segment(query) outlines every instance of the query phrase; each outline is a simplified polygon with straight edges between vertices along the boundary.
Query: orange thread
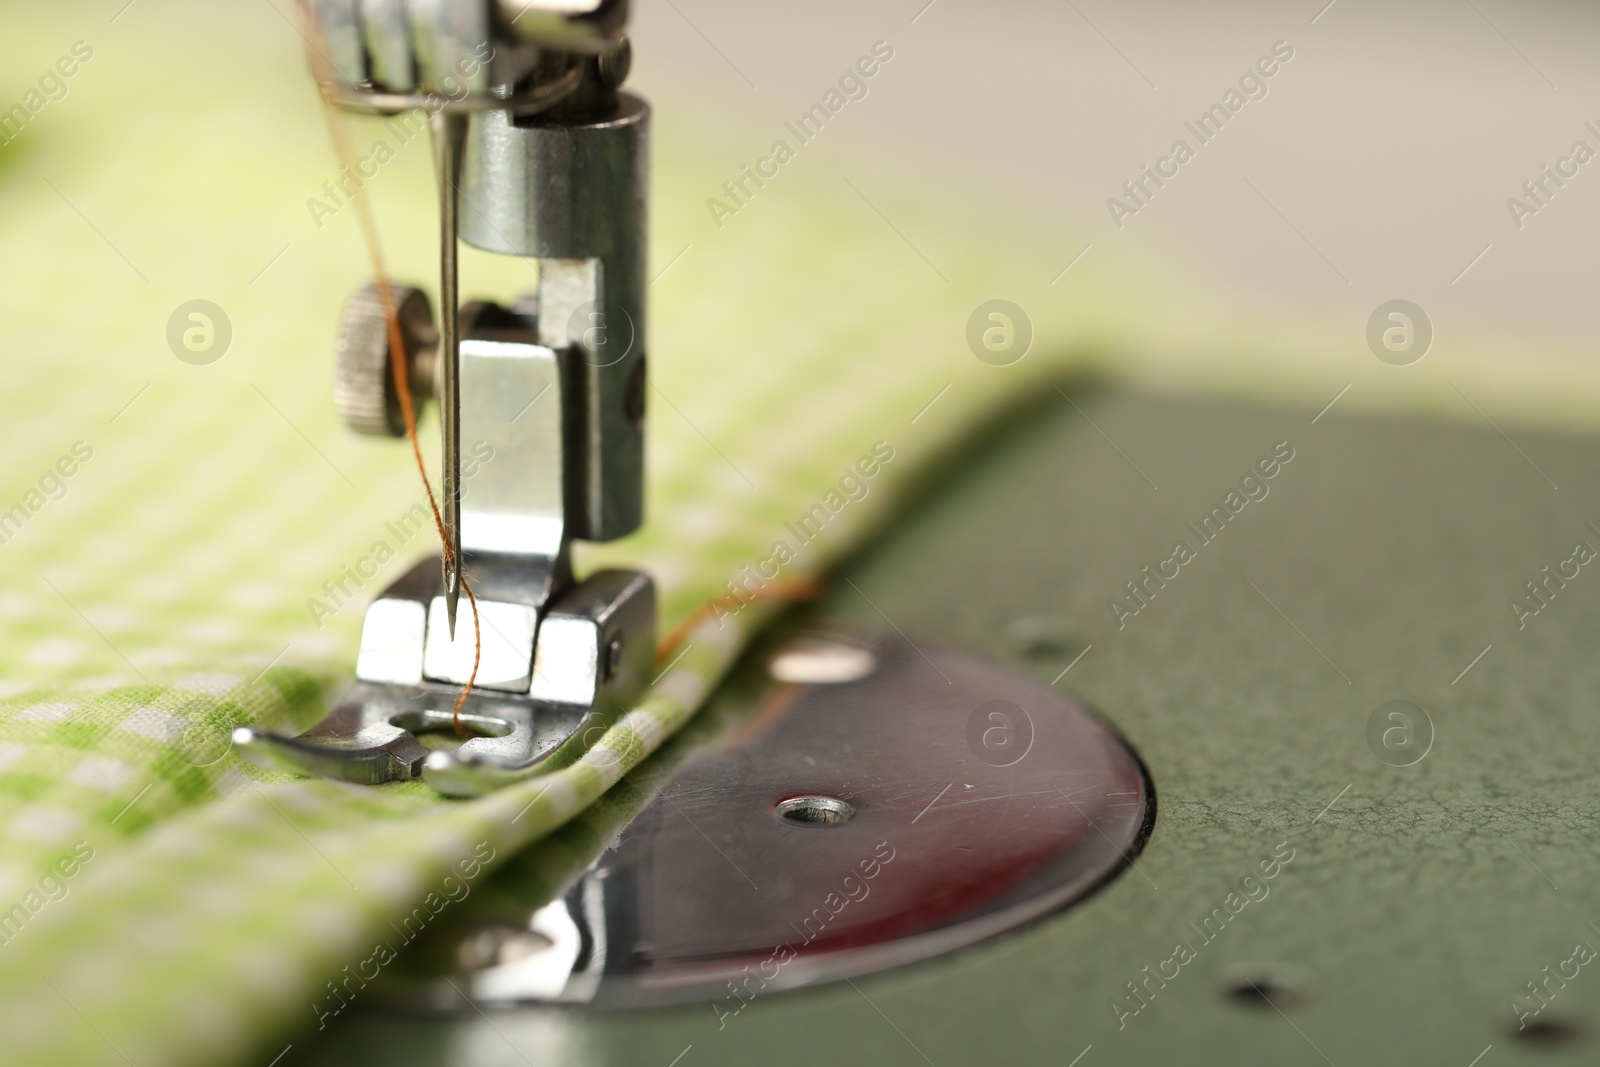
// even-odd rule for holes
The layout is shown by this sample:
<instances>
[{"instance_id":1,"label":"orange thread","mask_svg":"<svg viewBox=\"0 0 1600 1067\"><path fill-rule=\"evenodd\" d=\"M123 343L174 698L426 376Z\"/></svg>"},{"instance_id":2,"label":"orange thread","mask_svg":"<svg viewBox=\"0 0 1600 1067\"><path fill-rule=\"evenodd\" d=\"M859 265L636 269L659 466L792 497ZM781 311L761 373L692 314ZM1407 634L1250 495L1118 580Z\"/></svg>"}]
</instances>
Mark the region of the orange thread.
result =
<instances>
[{"instance_id":1,"label":"orange thread","mask_svg":"<svg viewBox=\"0 0 1600 1067\"><path fill-rule=\"evenodd\" d=\"M725 594L706 602L669 633L657 646L656 656L657 662L663 661L700 622L720 608L742 607L750 603L763 601L784 602L797 602L815 599L824 591L823 583L815 577L807 575L773 580L752 596L747 598L736 593Z\"/></svg>"},{"instance_id":2,"label":"orange thread","mask_svg":"<svg viewBox=\"0 0 1600 1067\"><path fill-rule=\"evenodd\" d=\"M358 184L352 197L371 261L375 280L386 321L390 350L397 356L391 360L392 374L416 468L422 480L445 560L453 569L457 564L420 448L415 409L409 378L409 359L375 222L364 194L364 187ZM357 155L352 144L346 117L335 101L337 79L327 56L319 19L304 0L297 4L302 22L307 30L308 59L312 67L324 115L337 156L347 170L357 171ZM472 608L475 645L473 668L452 709L452 723L457 736L468 736L459 714L475 683L481 659L481 627L476 599L463 571L460 582Z\"/></svg>"}]
</instances>

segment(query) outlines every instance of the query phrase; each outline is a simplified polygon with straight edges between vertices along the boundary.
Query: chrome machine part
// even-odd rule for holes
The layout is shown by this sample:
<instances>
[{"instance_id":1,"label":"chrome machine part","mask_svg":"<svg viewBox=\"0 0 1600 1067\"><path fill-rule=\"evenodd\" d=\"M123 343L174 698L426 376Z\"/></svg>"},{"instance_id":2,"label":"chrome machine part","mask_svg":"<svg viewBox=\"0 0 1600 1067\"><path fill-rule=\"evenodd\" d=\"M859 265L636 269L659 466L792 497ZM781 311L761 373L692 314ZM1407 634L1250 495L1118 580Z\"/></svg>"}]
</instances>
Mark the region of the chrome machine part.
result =
<instances>
[{"instance_id":1,"label":"chrome machine part","mask_svg":"<svg viewBox=\"0 0 1600 1067\"><path fill-rule=\"evenodd\" d=\"M365 614L354 689L326 721L296 740L246 731L236 737L242 752L264 764L367 782L422 776L450 796L487 790L537 771L543 760L574 737L586 746L600 735L581 727L618 712L642 686L654 652L655 587L646 575L605 570L574 585L567 558L569 517L567 483L578 455L570 445L563 396L581 356L537 343L538 327L532 316L478 302L464 309L467 337L461 345L460 397L463 427L472 427L471 451L477 466L464 489L461 523L464 558L476 594L479 626L460 625L452 635L438 563L427 559L381 594ZM426 752L414 733L455 728L450 709L473 670L479 635L482 641L474 690L463 709L465 727L481 734L455 751ZM401 307L416 308L419 297L408 294Z\"/></svg>"},{"instance_id":2,"label":"chrome machine part","mask_svg":"<svg viewBox=\"0 0 1600 1067\"><path fill-rule=\"evenodd\" d=\"M569 539L608 540L630 533L642 519L643 287L647 107L615 91L628 69L623 2L573 0L507 5L487 0L313 0L339 79L336 100L354 110L425 109L434 137L440 197L440 313L435 374L427 379L441 406L445 551L396 582L368 608L352 693L324 722L297 739L241 730L241 751L262 763L364 781L421 775L452 796L479 792L537 771L552 752L598 739L594 721L616 711L642 686L654 647L654 588L647 576L605 571L575 585L568 562ZM370 286L353 299L340 340L335 400L348 421L363 432L402 434L382 311ZM494 248L477 229L463 235L478 245L541 259L540 293L508 311L488 304L458 305L457 225L482 216L481 196L495 218L514 218L507 247ZM404 289L395 295L408 350L434 344L424 296ZM416 734L462 727L480 734L454 750L429 753ZM473 627L456 626L463 571L475 597ZM540 134L504 133L485 150L468 127L486 130L537 128ZM462 477L462 441L470 442L477 463L469 493ZM475 687L459 718L450 712L469 678ZM614 344L606 326L624 321L627 336Z\"/></svg>"},{"instance_id":3,"label":"chrome machine part","mask_svg":"<svg viewBox=\"0 0 1600 1067\"><path fill-rule=\"evenodd\" d=\"M373 83L399 93L410 92L416 85L405 0L361 0L360 7L362 33L370 63L369 77Z\"/></svg>"},{"instance_id":4,"label":"chrome machine part","mask_svg":"<svg viewBox=\"0 0 1600 1067\"><path fill-rule=\"evenodd\" d=\"M462 180L461 235L469 243L489 251L536 258L541 269L539 334L542 344L579 354L567 403L572 421L569 442L579 453L569 491L571 536L606 541L632 532L642 519L646 251L649 107L638 97L619 92L607 103L569 116L565 108L525 120L494 111L470 118Z\"/></svg>"},{"instance_id":5,"label":"chrome machine part","mask_svg":"<svg viewBox=\"0 0 1600 1067\"><path fill-rule=\"evenodd\" d=\"M928 958L996 936L1081 899L1133 863L1153 823L1155 800L1141 763L1122 739L1089 711L1029 676L917 639L861 643L828 635L807 638L800 659L872 665L870 673L843 681L800 684L777 681L685 754L663 752L669 763L618 826L577 827L573 840L595 840L589 865L516 906L487 905L440 930L435 948L411 958L469 969L411 973L417 1005L475 1014L479 1006L545 1001L620 1006L706 1001L729 1015L761 993L851 977ZM546 935L514 953L472 953L471 945L516 930ZM564 856L528 856L528 870L559 870ZM516 901L516 883L510 880L486 900ZM785 648L773 662L794 660Z\"/></svg>"},{"instance_id":6,"label":"chrome machine part","mask_svg":"<svg viewBox=\"0 0 1600 1067\"><path fill-rule=\"evenodd\" d=\"M541 46L559 48L574 52L599 54L609 51L622 36L629 12L629 0L494 0L500 20L519 38Z\"/></svg>"},{"instance_id":7,"label":"chrome machine part","mask_svg":"<svg viewBox=\"0 0 1600 1067\"><path fill-rule=\"evenodd\" d=\"M617 54L625 49L626 0L310 0L338 85L333 87L339 105L356 112L395 113L415 108L457 114L495 110L524 114L545 110L580 88L587 77L580 59L594 56L615 76Z\"/></svg>"},{"instance_id":8,"label":"chrome machine part","mask_svg":"<svg viewBox=\"0 0 1600 1067\"><path fill-rule=\"evenodd\" d=\"M426 747L417 735L456 733L452 707L460 686L425 678L413 668L421 659L426 630L443 624L425 621L425 599L437 593L438 577L434 561L423 561L368 610L359 669L384 680L360 680L327 718L301 737L289 738L247 728L235 730L232 739L240 752L260 766L372 784L421 777L445 796L475 796L537 773L543 763L562 749L587 750L642 687L653 662L654 588L648 577L629 571L602 571L554 600L541 620L531 682L515 690L486 686L474 690L461 709L460 721L469 738L456 749Z\"/></svg>"}]
</instances>

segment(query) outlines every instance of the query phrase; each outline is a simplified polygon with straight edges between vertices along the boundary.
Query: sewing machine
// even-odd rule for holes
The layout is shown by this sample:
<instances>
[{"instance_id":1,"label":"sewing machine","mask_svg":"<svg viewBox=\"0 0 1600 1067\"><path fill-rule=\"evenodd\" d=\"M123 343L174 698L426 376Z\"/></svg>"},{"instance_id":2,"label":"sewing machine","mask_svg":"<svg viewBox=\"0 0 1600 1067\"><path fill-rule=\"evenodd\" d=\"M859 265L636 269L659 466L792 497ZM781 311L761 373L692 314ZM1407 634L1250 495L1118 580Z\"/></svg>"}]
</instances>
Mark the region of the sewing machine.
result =
<instances>
[{"instance_id":1,"label":"sewing machine","mask_svg":"<svg viewBox=\"0 0 1600 1067\"><path fill-rule=\"evenodd\" d=\"M483 794L584 750L648 680L654 644L654 586L646 574L608 569L575 582L568 559L570 540L610 541L641 523L646 319L644 283L649 107L620 88L630 68L624 2L591 5L462 2L425 6L363 3L323 0L313 63L340 108L428 116L437 165L441 252L439 324L420 288L367 284L347 304L335 354L335 405L356 432L405 436L408 398L437 398L443 439L443 559L425 559L368 606L352 689L328 718L298 738L241 727L233 736L240 752L264 765L370 783L418 777L448 797ZM1155 803L1140 761L1103 721L1047 685L950 648L901 644L862 629L799 634L772 655L786 705L760 734L720 741L716 755L679 745L665 772L629 780L638 801L613 825L619 858L572 871L558 898L476 940L487 969L462 994L471 1002L553 1001L633 1006L726 996L725 1019L758 994L872 972L980 941L1080 899L1125 866L1149 833ZM457 301L457 237L480 248L537 260L539 291L507 307ZM674 792L721 797L716 810L691 816L645 783L671 780ZM1036 811L1020 834L996 833L1012 806L984 802L1016 796ZM708 865L684 834L724 843L743 859ZM457 747L425 748L417 735L463 728L475 735ZM945 797L964 811L958 831L944 818L915 825ZM732 868L744 884L771 887L754 902L721 884ZM462 440L494 458L463 479ZM690 735L712 736L726 718L710 715ZM866 477L894 455L890 448L863 462ZM948 884L945 900L930 901L930 875ZM463 588L472 599L473 626L454 599ZM942 781L953 761L961 779Z\"/></svg>"},{"instance_id":2,"label":"sewing machine","mask_svg":"<svg viewBox=\"0 0 1600 1067\"><path fill-rule=\"evenodd\" d=\"M298 739L243 729L239 749L264 764L370 783L420 777L448 796L474 795L533 772L553 754L598 736L644 682L655 644L654 586L646 574L609 570L575 583L569 560L571 540L609 541L632 532L642 520L646 319L645 300L649 107L620 87L628 75L627 3L371 3L329 0L316 6L314 68L338 107L425 122L433 139L440 196L440 315L436 328L427 296L418 288L373 283L356 291L346 308L336 347L334 401L347 426L361 434L404 437L407 405L393 364L403 361L416 399L436 398L441 416L444 550L439 560L424 560L367 607L353 689L328 719ZM537 261L539 288L509 308L479 301L458 307L456 242ZM475 735L457 749L428 752L417 734L460 729ZM463 484L461 441L494 460ZM471 618L457 620L463 573L471 577ZM470 682L473 690L457 710L455 697Z\"/></svg>"},{"instance_id":3,"label":"sewing machine","mask_svg":"<svg viewBox=\"0 0 1600 1067\"><path fill-rule=\"evenodd\" d=\"M116 692L22 701L8 741L50 743L61 762L9 765L13 883L48 910L7 935L11 1057L32 1028L116 1063L162 1061L123 1033L213 1040L270 1027L239 1063L913 1064L1593 1063L1600 856L1593 847L1600 599L1593 586L1600 462L1580 240L1589 220L1581 174L1530 218L1504 200L1590 132L1560 102L1581 96L1594 12L1534 4L1511 26L1495 7L972 5L638 5L628 26L642 62L620 87L621 20L483 6L486 35L397 33L392 4L326 5L312 75L349 107L385 109L415 142L372 190L401 279L386 299L363 272L350 195L364 175L332 164L288 4L117 4L19 7L4 46L28 126L1 130L12 276L4 295L16 379L5 428L17 462L4 548L8 686L103 678ZM938 439L936 475L828 561L828 588L768 626L674 736L562 827L462 882L411 881L441 907L309 964L306 946L355 914L314 905L398 891L326 808L267 805L304 792L378 809L391 860L432 852L424 818L499 803L429 803L427 790L533 794L675 656L650 663L650 582L683 618L684 576L651 562L609 584L563 566L563 546L628 528L639 394L602 352L640 359L651 339L656 492L637 558L701 565L693 592L718 588L722 544L766 523L703 522L738 463L767 496L774 530L839 483L842 466L765 463L836 397L852 463L882 431L901 451L846 520L877 504ZM618 294L601 224L642 234L644 197L563 230L604 183L571 180L588 107L644 84L657 108L656 258ZM419 500L394 376L400 361L417 404L443 402L463 586L424 550L431 517L393 537L379 522ZM1296 58L1173 178L1164 147L1282 34ZM546 260L533 298L516 299L524 262L462 251L465 299L432 273L434 210L423 164L431 126L441 134L446 223L471 242ZM773 180L769 144L882 35L896 58ZM1039 320L1033 354L1008 369L967 348L973 306L1001 296ZM227 729L293 716L297 727L241 740L274 766L402 787L316 789L234 773ZM417 568L348 585L326 630L302 608L383 533ZM226 360L161 336L170 309L201 297L234 319ZM69 892L26 858L50 826L98 850ZM1397 359L1387 335L1415 324L1368 313L1403 296L1435 317L1426 359ZM644 117L596 149L642 192ZM484 658L457 737L453 705L475 649L470 592L478 597ZM1197 252L1216 289L1141 251L1164 240ZM1564 311L1585 346L1574 354L1526 323ZM349 684L332 720L300 734L332 676ZM1136 216L1103 206L1148 161ZM1039 240L979 221L1002 198ZM239 951L245 931L297 935L281 952ZM161 995L195 973L216 976L218 997ZM920 137L951 177L895 160ZM327 378L346 420L376 437L340 439ZM334 226L306 214L306 194L340 207ZM974 381L1015 405L982 410ZM374 939L401 950L374 972Z\"/></svg>"}]
</instances>

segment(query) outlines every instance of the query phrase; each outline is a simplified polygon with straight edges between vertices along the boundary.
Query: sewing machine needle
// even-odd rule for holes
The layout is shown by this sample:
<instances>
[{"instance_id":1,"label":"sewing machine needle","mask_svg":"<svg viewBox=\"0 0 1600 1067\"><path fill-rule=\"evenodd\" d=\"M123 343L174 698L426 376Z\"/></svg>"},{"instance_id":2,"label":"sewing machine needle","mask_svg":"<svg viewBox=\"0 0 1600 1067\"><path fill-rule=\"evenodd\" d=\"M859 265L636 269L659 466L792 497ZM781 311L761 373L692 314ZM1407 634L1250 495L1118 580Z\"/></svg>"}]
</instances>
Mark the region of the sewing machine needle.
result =
<instances>
[{"instance_id":1,"label":"sewing machine needle","mask_svg":"<svg viewBox=\"0 0 1600 1067\"><path fill-rule=\"evenodd\" d=\"M443 518L447 540L442 559L449 632L454 639L461 580L459 334L459 307L457 250L457 194L467 117L443 109L433 114L430 121L440 195L441 256L440 263L440 325L441 381L440 398L442 447Z\"/></svg>"}]
</instances>

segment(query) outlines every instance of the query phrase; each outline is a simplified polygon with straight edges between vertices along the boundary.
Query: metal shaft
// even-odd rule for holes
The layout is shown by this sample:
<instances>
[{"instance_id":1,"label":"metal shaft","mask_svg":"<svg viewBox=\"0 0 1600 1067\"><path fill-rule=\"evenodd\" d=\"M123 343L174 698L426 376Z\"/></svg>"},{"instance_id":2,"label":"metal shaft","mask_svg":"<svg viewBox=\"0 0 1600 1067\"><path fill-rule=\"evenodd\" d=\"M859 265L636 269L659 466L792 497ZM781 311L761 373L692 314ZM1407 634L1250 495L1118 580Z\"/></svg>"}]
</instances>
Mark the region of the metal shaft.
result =
<instances>
[{"instance_id":1,"label":"metal shaft","mask_svg":"<svg viewBox=\"0 0 1600 1067\"><path fill-rule=\"evenodd\" d=\"M442 109L432 115L431 126L440 198L440 398L442 450L443 518L447 542L442 561L449 630L453 639L461 584L460 439L460 348L457 243L458 217L457 194L467 123L467 117Z\"/></svg>"},{"instance_id":2,"label":"metal shaft","mask_svg":"<svg viewBox=\"0 0 1600 1067\"><path fill-rule=\"evenodd\" d=\"M567 492L566 534L575 539L607 542L637 529L643 518L644 416L649 109L642 100L624 91L610 108L567 117L558 114L520 125L501 112L471 118L462 177L463 200L472 208L460 218L463 242L489 251L536 258L540 264L539 343L572 354L564 373Z\"/></svg>"}]
</instances>

